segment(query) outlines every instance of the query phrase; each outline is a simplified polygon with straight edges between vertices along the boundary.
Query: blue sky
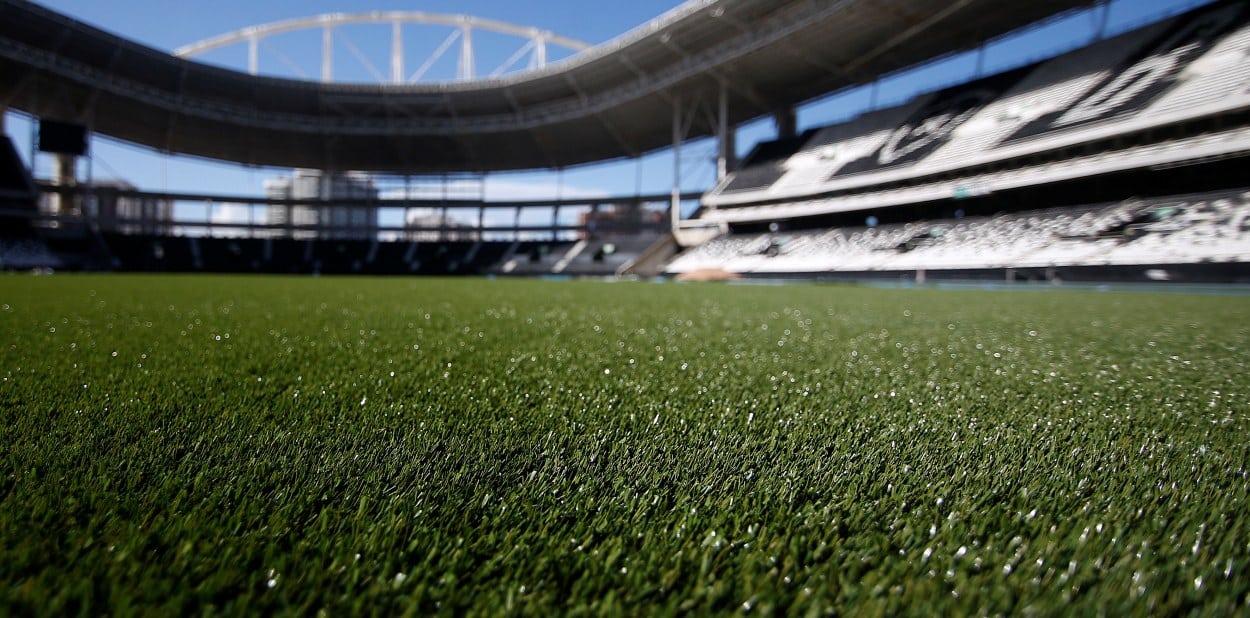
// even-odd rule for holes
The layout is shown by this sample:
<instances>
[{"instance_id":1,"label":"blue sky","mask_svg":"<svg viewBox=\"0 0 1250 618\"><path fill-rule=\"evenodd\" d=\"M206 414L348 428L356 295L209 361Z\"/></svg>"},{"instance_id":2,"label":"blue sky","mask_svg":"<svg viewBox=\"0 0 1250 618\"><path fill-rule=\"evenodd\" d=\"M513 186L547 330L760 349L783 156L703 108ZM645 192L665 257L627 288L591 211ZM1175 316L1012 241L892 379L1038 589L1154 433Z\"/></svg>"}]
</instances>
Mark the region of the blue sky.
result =
<instances>
[{"instance_id":1,"label":"blue sky","mask_svg":"<svg viewBox=\"0 0 1250 618\"><path fill-rule=\"evenodd\" d=\"M675 0L588 1L584 0L305 0L298 2L257 2L253 0L126 0L118 3L95 0L40 0L42 4L109 31L166 51L220 34L270 22L334 12L355 13L377 10L406 10L473 15L544 29L593 44L605 42L676 7ZM146 149L95 136L89 173L96 179L123 178L144 189L260 196L265 178L286 174L287 170L250 168L177 156L161 156ZM635 161L581 167L555 172L492 174L485 179L486 197L493 199L667 192L672 185L672 153L659 152ZM875 97L878 106L901 102L917 93L976 76L977 55L965 53L917 70L883 78L876 88L862 88L835 95L799 109L800 128L831 123L864 111ZM1102 21L1100 13L1077 15L1017 37L990 43L982 60L985 73L999 70L1091 41ZM356 56L363 56L383 74L388 73L389 29L383 26L343 28L335 42L335 79L372 81L372 72ZM267 39L260 54L262 72L298 76L289 65L295 65L303 75L318 76L320 31ZM1197 0L1112 0L1106 24L1112 33L1202 2ZM714 179L714 145L706 139L683 148L683 188L696 191L709 188ZM414 71L451 31L414 27L404 31L406 74ZM475 37L478 73L488 73L525 43L520 39L483 35ZM739 128L738 149L743 152L772 135L771 122L758 122ZM29 122L11 112L7 127L20 152L29 155ZM238 46L201 59L245 70L246 47ZM454 74L455 47L429 74L446 78ZM36 155L35 176L50 176L52 162ZM79 175L88 173L84 162Z\"/></svg>"}]
</instances>

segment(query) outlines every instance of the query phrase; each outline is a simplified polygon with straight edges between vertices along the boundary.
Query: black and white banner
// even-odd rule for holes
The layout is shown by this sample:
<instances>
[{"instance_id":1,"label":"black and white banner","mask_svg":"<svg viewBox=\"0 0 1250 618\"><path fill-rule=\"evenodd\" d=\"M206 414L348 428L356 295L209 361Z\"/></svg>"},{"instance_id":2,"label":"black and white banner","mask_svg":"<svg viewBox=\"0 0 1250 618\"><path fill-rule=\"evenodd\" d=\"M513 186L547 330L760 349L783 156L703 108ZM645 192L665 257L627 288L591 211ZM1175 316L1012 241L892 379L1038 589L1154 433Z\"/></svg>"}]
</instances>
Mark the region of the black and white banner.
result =
<instances>
[{"instance_id":1,"label":"black and white banner","mask_svg":"<svg viewBox=\"0 0 1250 618\"><path fill-rule=\"evenodd\" d=\"M961 125L1023 78L1034 67L1027 67L992 76L938 92L922 107L897 128L893 130L879 148L869 155L849 162L839 168L830 177L887 169L914 164L928 156L949 141L951 134Z\"/></svg>"},{"instance_id":2,"label":"black and white banner","mask_svg":"<svg viewBox=\"0 0 1250 618\"><path fill-rule=\"evenodd\" d=\"M1007 144L1061 130L1137 113L1177 85L1178 78L1187 65L1207 52L1224 35L1246 21L1248 11L1246 2L1226 2L1204 11L1182 18L1065 108L1045 114L1026 124L1001 142Z\"/></svg>"}]
</instances>

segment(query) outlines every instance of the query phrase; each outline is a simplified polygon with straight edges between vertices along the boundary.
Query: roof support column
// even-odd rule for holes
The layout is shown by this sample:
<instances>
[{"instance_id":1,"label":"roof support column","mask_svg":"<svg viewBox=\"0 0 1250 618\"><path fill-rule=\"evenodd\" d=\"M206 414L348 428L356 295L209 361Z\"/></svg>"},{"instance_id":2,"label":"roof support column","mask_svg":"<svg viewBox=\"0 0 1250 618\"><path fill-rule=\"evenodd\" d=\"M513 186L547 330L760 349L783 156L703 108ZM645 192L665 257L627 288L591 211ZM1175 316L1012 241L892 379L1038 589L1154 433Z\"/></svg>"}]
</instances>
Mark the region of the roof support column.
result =
<instances>
[{"instance_id":1,"label":"roof support column","mask_svg":"<svg viewBox=\"0 0 1250 618\"><path fill-rule=\"evenodd\" d=\"M717 182L722 181L734 165L734 157L736 148L735 135L729 128L728 115L728 88L726 83L722 80L719 89L717 128L718 153L717 160Z\"/></svg>"},{"instance_id":2,"label":"roof support column","mask_svg":"<svg viewBox=\"0 0 1250 618\"><path fill-rule=\"evenodd\" d=\"M670 221L673 234L677 233L681 218L680 208L681 204L681 147L682 143L681 118L681 102L680 97L674 96L672 102L673 111L672 126L673 172L673 183L671 191L670 210Z\"/></svg>"},{"instance_id":3,"label":"roof support column","mask_svg":"<svg viewBox=\"0 0 1250 618\"><path fill-rule=\"evenodd\" d=\"M33 176L35 171L38 137L38 122L31 122L29 125L30 132L28 144L29 144L29 156L27 160L30 166L30 170ZM30 106L28 109L35 110L37 102L37 90L32 87Z\"/></svg>"},{"instance_id":4,"label":"roof support column","mask_svg":"<svg viewBox=\"0 0 1250 618\"><path fill-rule=\"evenodd\" d=\"M1110 2L1106 0L1100 0L1094 9L1098 14L1097 29L1093 40L1098 41L1106 38L1110 13Z\"/></svg>"},{"instance_id":5,"label":"roof support column","mask_svg":"<svg viewBox=\"0 0 1250 618\"><path fill-rule=\"evenodd\" d=\"M795 108L792 107L774 112L774 121L778 138L781 139L794 137L797 132L797 117Z\"/></svg>"},{"instance_id":6,"label":"roof support column","mask_svg":"<svg viewBox=\"0 0 1250 618\"><path fill-rule=\"evenodd\" d=\"M554 206L552 211L551 238L552 242L557 242L559 239L559 217L560 205L558 201Z\"/></svg>"}]
</instances>

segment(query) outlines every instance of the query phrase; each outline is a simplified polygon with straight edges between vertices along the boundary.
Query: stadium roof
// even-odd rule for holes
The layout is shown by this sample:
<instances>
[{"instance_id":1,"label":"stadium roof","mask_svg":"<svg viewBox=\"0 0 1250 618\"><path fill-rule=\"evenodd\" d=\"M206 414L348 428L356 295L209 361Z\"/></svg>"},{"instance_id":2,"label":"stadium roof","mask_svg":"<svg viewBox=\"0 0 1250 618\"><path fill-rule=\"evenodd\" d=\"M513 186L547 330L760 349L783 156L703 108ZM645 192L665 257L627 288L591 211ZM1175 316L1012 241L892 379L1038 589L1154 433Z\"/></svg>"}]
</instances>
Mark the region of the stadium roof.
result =
<instances>
[{"instance_id":1,"label":"stadium roof","mask_svg":"<svg viewBox=\"0 0 1250 618\"><path fill-rule=\"evenodd\" d=\"M730 126L790 108L813 98L953 51L974 48L985 40L1092 1L942 0L693 0L609 42L542 69L471 82L393 85L323 83L256 76L178 58L117 36L34 4L17 0L0 0L0 102L38 116L81 122L97 132L162 150L256 165L407 172L484 171L568 166L640 154L672 145L674 106L685 110L688 138L715 134L720 88L724 83Z\"/></svg>"}]
</instances>

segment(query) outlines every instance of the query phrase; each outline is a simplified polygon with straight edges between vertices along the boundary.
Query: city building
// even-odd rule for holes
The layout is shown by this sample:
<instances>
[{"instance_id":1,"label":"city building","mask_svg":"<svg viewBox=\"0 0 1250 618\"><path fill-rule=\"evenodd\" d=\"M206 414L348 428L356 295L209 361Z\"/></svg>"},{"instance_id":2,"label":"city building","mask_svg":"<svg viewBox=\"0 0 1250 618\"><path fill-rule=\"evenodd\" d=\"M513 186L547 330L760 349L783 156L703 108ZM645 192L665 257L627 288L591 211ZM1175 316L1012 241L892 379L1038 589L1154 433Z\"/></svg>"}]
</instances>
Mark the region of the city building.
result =
<instances>
[{"instance_id":1,"label":"city building","mask_svg":"<svg viewBox=\"0 0 1250 618\"><path fill-rule=\"evenodd\" d=\"M476 241L480 239L480 232L475 226L448 216L446 211L439 209L418 208L408 210L404 216L405 226L404 239L412 241Z\"/></svg>"},{"instance_id":2,"label":"city building","mask_svg":"<svg viewBox=\"0 0 1250 618\"><path fill-rule=\"evenodd\" d=\"M94 182L94 187L115 189L115 191L94 191L96 217L101 229L110 230L125 234L169 235L172 231L173 205L171 200L148 196L124 195L124 193L137 191L137 187L126 181Z\"/></svg>"},{"instance_id":3,"label":"city building","mask_svg":"<svg viewBox=\"0 0 1250 618\"><path fill-rule=\"evenodd\" d=\"M378 209L375 203L379 192L368 174L356 172L325 172L318 170L296 169L291 176L270 179L265 182L266 197L272 199L295 200L312 200L329 203L269 205L265 222L273 227L270 232L274 237L336 239L372 239L376 237L378 225Z\"/></svg>"}]
</instances>

